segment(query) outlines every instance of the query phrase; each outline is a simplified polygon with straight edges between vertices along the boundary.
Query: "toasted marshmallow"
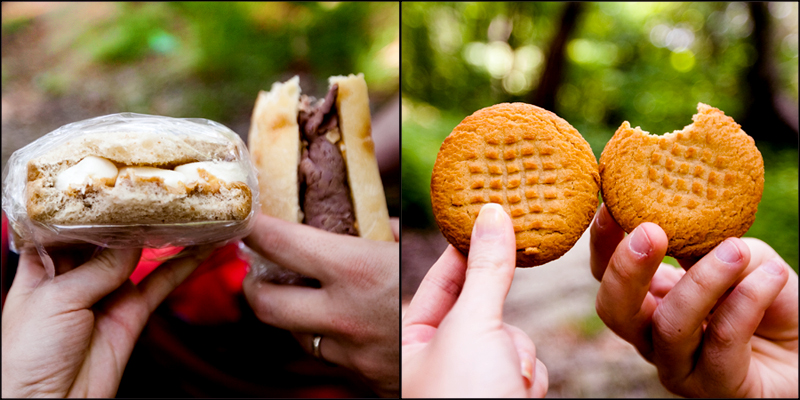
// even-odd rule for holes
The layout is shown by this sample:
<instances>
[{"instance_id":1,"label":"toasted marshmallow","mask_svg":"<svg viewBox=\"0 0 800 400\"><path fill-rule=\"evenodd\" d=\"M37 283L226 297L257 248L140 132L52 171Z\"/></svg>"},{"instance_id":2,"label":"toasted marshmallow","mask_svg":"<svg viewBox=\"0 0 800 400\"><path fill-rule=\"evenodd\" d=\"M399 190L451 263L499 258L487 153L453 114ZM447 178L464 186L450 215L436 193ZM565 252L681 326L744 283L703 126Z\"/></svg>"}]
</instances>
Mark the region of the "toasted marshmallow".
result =
<instances>
[{"instance_id":1,"label":"toasted marshmallow","mask_svg":"<svg viewBox=\"0 0 800 400\"><path fill-rule=\"evenodd\" d=\"M57 176L55 185L58 190L67 191L70 187L75 188L80 188L92 183L92 181L100 179L112 182L117 178L118 170L114 164L108 160L100 157L92 156L88 156L75 165L62 172Z\"/></svg>"},{"instance_id":2,"label":"toasted marshmallow","mask_svg":"<svg viewBox=\"0 0 800 400\"><path fill-rule=\"evenodd\" d=\"M187 183L204 181L199 172L201 169L205 171L210 175L225 183L240 182L245 182L246 178L246 174L237 162L208 161L206 162L198 162L186 164L176 167L175 171L184 174L187 179Z\"/></svg>"},{"instance_id":3,"label":"toasted marshmallow","mask_svg":"<svg viewBox=\"0 0 800 400\"><path fill-rule=\"evenodd\" d=\"M166 185L176 189L184 189L183 183L188 182L187 177L182 173L170 170L152 167L123 167L119 172L119 178L126 177L152 178L155 177L160 178L164 183Z\"/></svg>"}]
</instances>

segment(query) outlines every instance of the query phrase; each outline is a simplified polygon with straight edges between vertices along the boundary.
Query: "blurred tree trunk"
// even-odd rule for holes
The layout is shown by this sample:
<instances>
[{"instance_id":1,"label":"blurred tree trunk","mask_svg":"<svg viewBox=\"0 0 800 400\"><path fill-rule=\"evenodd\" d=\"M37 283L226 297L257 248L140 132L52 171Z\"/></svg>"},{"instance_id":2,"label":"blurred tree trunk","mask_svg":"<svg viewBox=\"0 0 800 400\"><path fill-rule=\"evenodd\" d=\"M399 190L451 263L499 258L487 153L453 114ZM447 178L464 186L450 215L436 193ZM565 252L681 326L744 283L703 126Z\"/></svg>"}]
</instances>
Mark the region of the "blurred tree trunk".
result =
<instances>
[{"instance_id":1,"label":"blurred tree trunk","mask_svg":"<svg viewBox=\"0 0 800 400\"><path fill-rule=\"evenodd\" d=\"M798 146L797 105L789 104L792 100L780 98L775 91L775 77L778 73L770 55L772 50L770 46L770 21L767 10L767 3L748 3L753 24L754 45L757 50L757 59L746 74L746 81L750 90L745 117L741 120L742 129L758 141L764 141L779 145L791 145Z\"/></svg>"},{"instance_id":2,"label":"blurred tree trunk","mask_svg":"<svg viewBox=\"0 0 800 400\"><path fill-rule=\"evenodd\" d=\"M578 16L584 8L584 4L580 2L569 2L565 7L561 20L560 28L551 44L544 71L541 77L537 90L531 93L529 98L529 102L551 111L555 111L555 99L557 91L563 80L563 73L565 61L565 49L567 41L575 29Z\"/></svg>"}]
</instances>

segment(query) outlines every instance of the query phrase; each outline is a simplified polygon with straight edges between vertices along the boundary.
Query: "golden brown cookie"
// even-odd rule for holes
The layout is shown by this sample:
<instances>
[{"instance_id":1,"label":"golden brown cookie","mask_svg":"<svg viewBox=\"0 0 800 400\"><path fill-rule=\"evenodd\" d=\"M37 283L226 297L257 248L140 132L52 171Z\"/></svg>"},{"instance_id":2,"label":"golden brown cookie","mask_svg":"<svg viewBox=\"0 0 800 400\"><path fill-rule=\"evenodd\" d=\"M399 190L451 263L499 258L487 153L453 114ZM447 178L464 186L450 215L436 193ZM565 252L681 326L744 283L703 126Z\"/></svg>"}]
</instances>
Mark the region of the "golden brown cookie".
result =
<instances>
[{"instance_id":1,"label":"golden brown cookie","mask_svg":"<svg viewBox=\"0 0 800 400\"><path fill-rule=\"evenodd\" d=\"M669 240L667 255L679 258L703 256L727 237L743 235L753 223L762 194L764 179L763 159L752 138L745 133L733 119L714 107L698 103L698 113L693 116L693 123L682 130L660 136L647 134L638 127L632 129L626 120L605 147L599 165L603 198L612 216L626 232L630 232L643 222L654 222L664 230Z\"/></svg>"},{"instance_id":2,"label":"golden brown cookie","mask_svg":"<svg viewBox=\"0 0 800 400\"><path fill-rule=\"evenodd\" d=\"M464 254L468 254L472 229L480 209L486 203L500 203L512 219L516 236L517 252L517 267L532 267L559 258L574 245L590 223L598 205L599 176L596 159L589 145L575 128L555 114L539 107L523 103L503 103L479 110L462 121L445 140L439 151L433 170L431 185L431 197L434 215L440 229L447 240Z\"/></svg>"}]
</instances>

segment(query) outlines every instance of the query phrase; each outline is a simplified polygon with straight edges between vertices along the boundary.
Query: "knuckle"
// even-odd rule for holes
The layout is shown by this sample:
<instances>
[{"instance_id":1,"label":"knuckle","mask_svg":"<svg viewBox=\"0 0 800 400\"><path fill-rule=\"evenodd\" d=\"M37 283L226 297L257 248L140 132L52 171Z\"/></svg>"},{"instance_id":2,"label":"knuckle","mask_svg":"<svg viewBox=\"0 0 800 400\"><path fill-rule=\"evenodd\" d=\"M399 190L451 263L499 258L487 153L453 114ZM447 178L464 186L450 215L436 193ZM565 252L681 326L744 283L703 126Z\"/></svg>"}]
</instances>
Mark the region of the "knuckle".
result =
<instances>
[{"instance_id":1,"label":"knuckle","mask_svg":"<svg viewBox=\"0 0 800 400\"><path fill-rule=\"evenodd\" d=\"M180 278L176 272L175 268L171 265L162 265L157 268L163 268L163 271L158 271L162 274L159 278L166 282L169 287L173 288L177 287L180 282Z\"/></svg>"},{"instance_id":2,"label":"knuckle","mask_svg":"<svg viewBox=\"0 0 800 400\"><path fill-rule=\"evenodd\" d=\"M110 250L106 249L98 253L94 258L95 263L100 267L106 269L110 269L114 268L118 263L119 265L119 260L116 253Z\"/></svg>"},{"instance_id":3,"label":"knuckle","mask_svg":"<svg viewBox=\"0 0 800 400\"><path fill-rule=\"evenodd\" d=\"M685 332L674 323L672 315L661 313L656 313L653 317L653 338L667 344L675 344L684 340L690 332Z\"/></svg>"},{"instance_id":4,"label":"knuckle","mask_svg":"<svg viewBox=\"0 0 800 400\"><path fill-rule=\"evenodd\" d=\"M713 293L714 289L713 284L714 280L707 276L707 273L704 273L704 269L695 267L686 274L690 280L697 289L698 293Z\"/></svg>"},{"instance_id":5,"label":"knuckle","mask_svg":"<svg viewBox=\"0 0 800 400\"><path fill-rule=\"evenodd\" d=\"M451 278L449 277L434 276L429 279L430 284L441 290L448 295L456 297L458 296L461 290L461 285Z\"/></svg>"},{"instance_id":6,"label":"knuckle","mask_svg":"<svg viewBox=\"0 0 800 400\"><path fill-rule=\"evenodd\" d=\"M468 260L468 271L479 271L492 272L499 269L500 263L496 259L485 253L480 253L476 254L471 254Z\"/></svg>"},{"instance_id":7,"label":"knuckle","mask_svg":"<svg viewBox=\"0 0 800 400\"><path fill-rule=\"evenodd\" d=\"M615 279L619 282L624 284L635 281L633 271L625 267L628 265L636 265L630 262L625 262L622 260L620 260L620 256L615 254L612 259L608 266L608 270L612 271Z\"/></svg>"},{"instance_id":8,"label":"knuckle","mask_svg":"<svg viewBox=\"0 0 800 400\"><path fill-rule=\"evenodd\" d=\"M745 280L735 288L732 294L738 298L745 303L744 307L749 308L756 307L760 303L761 293L759 289L756 285L748 284L752 282Z\"/></svg>"},{"instance_id":9,"label":"knuckle","mask_svg":"<svg viewBox=\"0 0 800 400\"><path fill-rule=\"evenodd\" d=\"M355 317L343 315L339 315L330 322L330 324L337 333L345 337L347 337L356 344L363 344L369 341L372 336L370 331L371 325Z\"/></svg>"},{"instance_id":10,"label":"knuckle","mask_svg":"<svg viewBox=\"0 0 800 400\"><path fill-rule=\"evenodd\" d=\"M346 265L345 270L349 283L355 287L361 289L372 288L379 285L384 280L382 268L378 268L380 264L375 262L371 257L361 254L351 258L351 262Z\"/></svg>"},{"instance_id":11,"label":"knuckle","mask_svg":"<svg viewBox=\"0 0 800 400\"><path fill-rule=\"evenodd\" d=\"M717 347L724 348L728 348L735 344L736 340L735 328L731 324L728 318L723 317L716 320L714 324L709 324L708 328L705 333L708 340L714 343Z\"/></svg>"}]
</instances>

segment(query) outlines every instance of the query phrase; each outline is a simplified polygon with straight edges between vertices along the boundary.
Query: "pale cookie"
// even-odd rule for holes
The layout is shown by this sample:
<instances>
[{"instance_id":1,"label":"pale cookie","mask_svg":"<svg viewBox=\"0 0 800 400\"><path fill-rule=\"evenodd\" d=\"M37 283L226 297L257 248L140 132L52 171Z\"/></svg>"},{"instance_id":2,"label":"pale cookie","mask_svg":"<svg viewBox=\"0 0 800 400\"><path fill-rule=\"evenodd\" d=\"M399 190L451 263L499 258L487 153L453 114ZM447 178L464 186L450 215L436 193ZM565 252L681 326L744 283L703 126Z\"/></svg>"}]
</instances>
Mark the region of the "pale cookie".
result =
<instances>
[{"instance_id":1,"label":"pale cookie","mask_svg":"<svg viewBox=\"0 0 800 400\"><path fill-rule=\"evenodd\" d=\"M552 112L525 103L503 103L479 110L462 121L445 140L439 151L433 170L431 185L431 197L434 215L440 229L447 240L464 254L468 254L472 229L480 209L486 203L500 203L512 219L517 245L516 267L532 267L559 258L571 248L589 225L598 205L599 176L596 159L589 145L575 128Z\"/></svg>"},{"instance_id":2,"label":"pale cookie","mask_svg":"<svg viewBox=\"0 0 800 400\"><path fill-rule=\"evenodd\" d=\"M682 130L660 136L646 134L637 126L634 130L626 120L605 147L599 162L603 200L612 216L626 232L630 232L643 222L654 222L664 230L669 240L667 255L678 258L703 256L728 237L743 235L752 224L762 195L764 180L764 170L762 157L754 142L733 119L714 107L698 103L698 113L693 116L693 123Z\"/></svg>"}]
</instances>

